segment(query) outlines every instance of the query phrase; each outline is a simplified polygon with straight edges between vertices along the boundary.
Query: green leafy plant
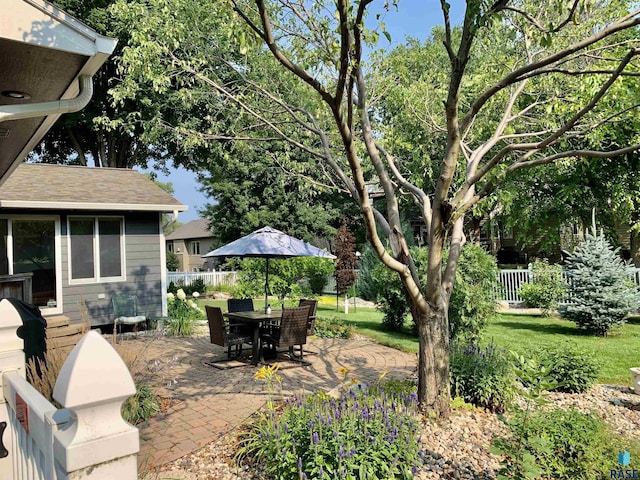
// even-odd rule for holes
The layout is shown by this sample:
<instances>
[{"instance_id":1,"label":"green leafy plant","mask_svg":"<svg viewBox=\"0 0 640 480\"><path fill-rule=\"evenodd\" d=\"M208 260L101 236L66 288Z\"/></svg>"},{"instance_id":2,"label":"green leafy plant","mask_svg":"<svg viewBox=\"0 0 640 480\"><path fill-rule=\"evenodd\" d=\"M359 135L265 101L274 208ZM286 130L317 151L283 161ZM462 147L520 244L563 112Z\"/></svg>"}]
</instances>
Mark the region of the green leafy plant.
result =
<instances>
[{"instance_id":1,"label":"green leafy plant","mask_svg":"<svg viewBox=\"0 0 640 480\"><path fill-rule=\"evenodd\" d=\"M157 414L161 409L160 399L151 386L147 384L136 383L136 393L124 402L122 408L122 414L124 419L133 424L138 424Z\"/></svg>"},{"instance_id":2,"label":"green leafy plant","mask_svg":"<svg viewBox=\"0 0 640 480\"><path fill-rule=\"evenodd\" d=\"M498 268L495 258L489 254L477 243L468 243L462 248L458 264L454 288L451 295L449 309L449 321L451 337L466 340L474 340L478 338L490 319L495 315L497 306L494 294L499 285L498 278Z\"/></svg>"},{"instance_id":3,"label":"green leafy plant","mask_svg":"<svg viewBox=\"0 0 640 480\"><path fill-rule=\"evenodd\" d=\"M549 377L558 384L553 390L571 393L581 393L587 391L594 383L598 376L601 366L601 362L597 359L593 353L589 352L572 342L564 342L558 345L546 346L536 352L540 362L546 363L549 367Z\"/></svg>"},{"instance_id":4,"label":"green leafy plant","mask_svg":"<svg viewBox=\"0 0 640 480\"><path fill-rule=\"evenodd\" d=\"M571 303L561 309L562 316L575 322L578 326L598 335L605 336L612 326L623 323L626 316L638 306L637 289L631 280L632 270L631 266L620 258L618 251L611 246L602 233L598 234L594 227L591 233L587 234L585 240L568 260L567 272L569 284L568 292Z\"/></svg>"},{"instance_id":5,"label":"green leafy plant","mask_svg":"<svg viewBox=\"0 0 640 480\"><path fill-rule=\"evenodd\" d=\"M303 266L303 272L308 282L312 295L320 295L323 293L328 281L328 277L334 273L334 263L326 259L311 257L299 259Z\"/></svg>"},{"instance_id":6,"label":"green leafy plant","mask_svg":"<svg viewBox=\"0 0 640 480\"><path fill-rule=\"evenodd\" d=\"M498 349L492 343L483 348L479 344L454 342L451 349L450 361L451 393L452 397L460 397L466 402L482 407L494 412L503 412L513 399L515 391L515 379L511 362L504 351Z\"/></svg>"},{"instance_id":7,"label":"green leafy plant","mask_svg":"<svg viewBox=\"0 0 640 480\"><path fill-rule=\"evenodd\" d=\"M567 284L562 277L561 265L550 265L546 259L536 259L533 263L531 268L532 278L530 283L523 284L518 290L518 294L525 302L527 306L534 308L540 308L545 316L549 316L553 311L557 309L559 302L566 293Z\"/></svg>"},{"instance_id":8,"label":"green leafy plant","mask_svg":"<svg viewBox=\"0 0 640 480\"><path fill-rule=\"evenodd\" d=\"M167 335L182 336L189 336L194 334L195 330L195 320L203 318L204 314L203 310L199 307L196 299L187 299L186 293L182 289L178 289L176 294L168 293L168 311L169 319L166 323L167 331Z\"/></svg>"},{"instance_id":9,"label":"green leafy plant","mask_svg":"<svg viewBox=\"0 0 640 480\"><path fill-rule=\"evenodd\" d=\"M262 465L269 477L278 480L286 480L302 478L327 479L337 478L370 480L385 479L412 479L420 461L418 452L420 427L415 388L395 383L389 388L379 385L361 385L348 376L348 369L342 368L342 395L338 399L322 393L304 396L298 395L286 400L280 409L273 405L255 419L243 441L239 456L249 456ZM414 390L407 393L407 387Z\"/></svg>"},{"instance_id":10,"label":"green leafy plant","mask_svg":"<svg viewBox=\"0 0 640 480\"><path fill-rule=\"evenodd\" d=\"M511 420L504 416L499 417L511 431L513 435L509 438L498 438L493 441L492 453L503 456L499 478L511 478L519 480L539 478L543 472L531 450L535 448L541 451L545 450L550 451L549 443L534 431L528 429L529 421L534 409L546 404L545 391L556 387L557 383L550 377L550 366L540 362L536 359L523 356L515 352L510 352L512 359L515 373L522 387L517 390L524 402L524 408L514 404L514 412Z\"/></svg>"},{"instance_id":11,"label":"green leafy plant","mask_svg":"<svg viewBox=\"0 0 640 480\"><path fill-rule=\"evenodd\" d=\"M315 325L315 335L321 338L351 338L353 335L354 327L346 323L345 321L335 317L317 317Z\"/></svg>"}]
</instances>

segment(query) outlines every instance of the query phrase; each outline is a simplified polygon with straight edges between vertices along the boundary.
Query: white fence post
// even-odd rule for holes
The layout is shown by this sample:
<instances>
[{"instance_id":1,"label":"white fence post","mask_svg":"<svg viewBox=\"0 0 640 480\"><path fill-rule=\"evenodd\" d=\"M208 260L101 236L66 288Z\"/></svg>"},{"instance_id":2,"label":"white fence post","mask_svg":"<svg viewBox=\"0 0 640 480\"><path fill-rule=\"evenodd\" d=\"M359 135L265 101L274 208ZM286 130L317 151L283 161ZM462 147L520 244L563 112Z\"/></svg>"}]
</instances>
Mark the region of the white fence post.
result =
<instances>
[{"instance_id":1,"label":"white fence post","mask_svg":"<svg viewBox=\"0 0 640 480\"><path fill-rule=\"evenodd\" d=\"M25 378L25 358L23 348L23 340L17 336L17 329L22 326L22 321L18 312L8 300L4 299L0 301L0 392L4 392L4 373L14 371ZM4 445L8 452L6 456L0 459L0 475L3 480L11 480L15 479L13 464L16 452L11 444L12 436L10 429L10 419L9 412L10 406L3 394L0 394L0 422L6 423L2 439Z\"/></svg>"},{"instance_id":2,"label":"white fence post","mask_svg":"<svg viewBox=\"0 0 640 480\"><path fill-rule=\"evenodd\" d=\"M59 479L76 479L133 480L137 478L137 454L139 450L139 431L121 417L121 407L124 401L136 392L133 380L125 364L110 344L95 331L89 331L71 352L62 367L53 392L54 399L71 411L71 421L68 427L54 432L54 452Z\"/></svg>"}]
</instances>

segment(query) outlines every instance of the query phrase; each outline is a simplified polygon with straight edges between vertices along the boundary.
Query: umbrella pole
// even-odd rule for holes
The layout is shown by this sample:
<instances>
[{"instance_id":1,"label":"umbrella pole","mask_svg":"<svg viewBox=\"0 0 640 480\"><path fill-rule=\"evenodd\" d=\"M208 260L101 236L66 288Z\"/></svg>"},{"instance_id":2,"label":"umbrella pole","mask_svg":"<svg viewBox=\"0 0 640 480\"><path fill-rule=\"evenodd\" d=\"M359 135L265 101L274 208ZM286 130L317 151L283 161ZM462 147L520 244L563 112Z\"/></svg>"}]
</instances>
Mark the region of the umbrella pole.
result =
<instances>
[{"instance_id":1,"label":"umbrella pole","mask_svg":"<svg viewBox=\"0 0 640 480\"><path fill-rule=\"evenodd\" d=\"M264 309L265 313L267 312L268 304L268 286L269 266L269 259L267 256L266 261L266 267L265 288L265 300Z\"/></svg>"}]
</instances>

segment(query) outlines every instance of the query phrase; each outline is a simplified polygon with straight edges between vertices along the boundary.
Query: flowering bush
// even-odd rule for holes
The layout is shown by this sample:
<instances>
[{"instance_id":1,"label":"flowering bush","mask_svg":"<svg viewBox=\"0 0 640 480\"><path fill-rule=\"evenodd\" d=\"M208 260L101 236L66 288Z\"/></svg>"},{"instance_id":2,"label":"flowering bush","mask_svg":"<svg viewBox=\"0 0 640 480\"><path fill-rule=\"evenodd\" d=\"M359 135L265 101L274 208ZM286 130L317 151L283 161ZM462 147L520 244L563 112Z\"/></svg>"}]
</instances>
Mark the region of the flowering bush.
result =
<instances>
[{"instance_id":1,"label":"flowering bush","mask_svg":"<svg viewBox=\"0 0 640 480\"><path fill-rule=\"evenodd\" d=\"M462 397L467 402L480 407L484 407L494 412L503 412L515 395L515 376L511 362L504 351L498 350L494 344L489 344L485 348L473 343L460 343L456 341L452 344L450 357L451 397Z\"/></svg>"},{"instance_id":2,"label":"flowering bush","mask_svg":"<svg viewBox=\"0 0 640 480\"><path fill-rule=\"evenodd\" d=\"M195 329L195 320L203 318L204 312L198 305L196 295L191 299L187 299L187 296L183 289L178 289L175 295L170 292L167 294L168 304L168 311L169 319L167 323L167 333L170 335L188 336L193 334Z\"/></svg>"},{"instance_id":3,"label":"flowering bush","mask_svg":"<svg viewBox=\"0 0 640 480\"><path fill-rule=\"evenodd\" d=\"M296 478L305 479L412 479L419 466L419 419L417 409L417 396L415 392L391 391L376 385L360 385L352 378L350 383L344 382L344 394L338 399L322 393L304 396L296 396L285 401L283 408L277 409L272 405L252 424L239 455L249 455L264 466L271 478L283 480ZM267 380L274 372L259 377ZM342 373L346 380L348 370L343 369Z\"/></svg>"}]
</instances>

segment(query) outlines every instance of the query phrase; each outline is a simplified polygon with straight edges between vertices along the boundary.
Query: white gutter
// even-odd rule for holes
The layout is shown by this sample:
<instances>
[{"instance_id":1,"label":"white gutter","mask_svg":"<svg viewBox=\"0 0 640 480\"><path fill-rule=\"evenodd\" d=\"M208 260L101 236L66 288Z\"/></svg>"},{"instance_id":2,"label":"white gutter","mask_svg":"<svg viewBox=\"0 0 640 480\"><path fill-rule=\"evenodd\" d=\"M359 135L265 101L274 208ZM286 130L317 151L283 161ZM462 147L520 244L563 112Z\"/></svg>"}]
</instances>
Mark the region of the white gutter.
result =
<instances>
[{"instance_id":1,"label":"white gutter","mask_svg":"<svg viewBox=\"0 0 640 480\"><path fill-rule=\"evenodd\" d=\"M36 117L64 114L78 111L85 107L91 99L93 92L92 76L87 75L79 75L79 85L80 89L78 95L74 98L47 102L0 106L0 123L8 121Z\"/></svg>"}]
</instances>

